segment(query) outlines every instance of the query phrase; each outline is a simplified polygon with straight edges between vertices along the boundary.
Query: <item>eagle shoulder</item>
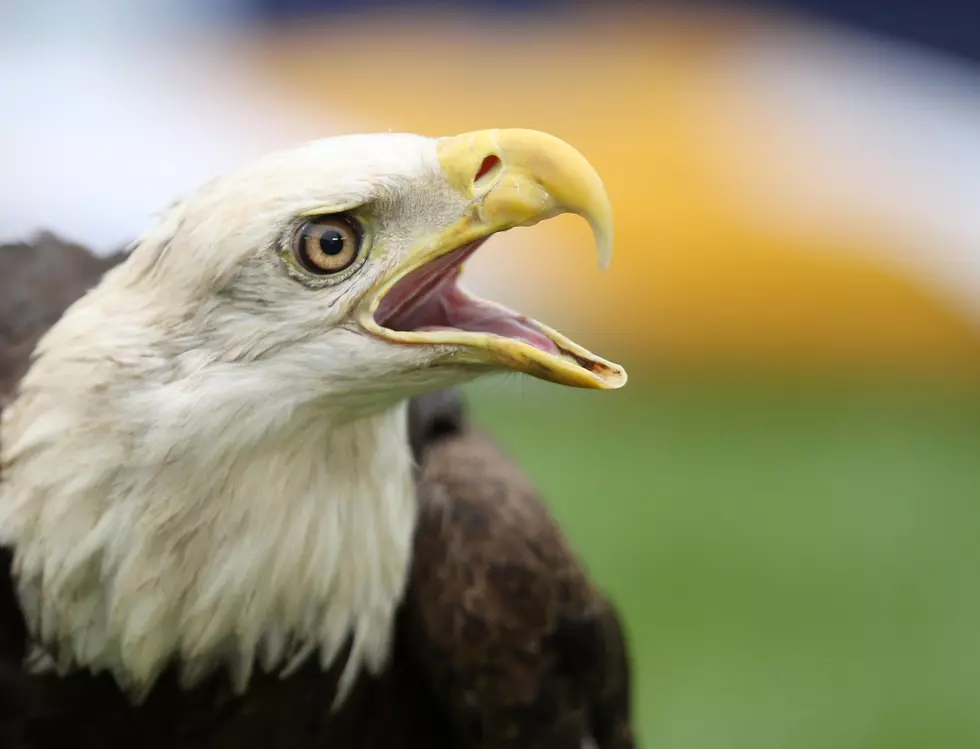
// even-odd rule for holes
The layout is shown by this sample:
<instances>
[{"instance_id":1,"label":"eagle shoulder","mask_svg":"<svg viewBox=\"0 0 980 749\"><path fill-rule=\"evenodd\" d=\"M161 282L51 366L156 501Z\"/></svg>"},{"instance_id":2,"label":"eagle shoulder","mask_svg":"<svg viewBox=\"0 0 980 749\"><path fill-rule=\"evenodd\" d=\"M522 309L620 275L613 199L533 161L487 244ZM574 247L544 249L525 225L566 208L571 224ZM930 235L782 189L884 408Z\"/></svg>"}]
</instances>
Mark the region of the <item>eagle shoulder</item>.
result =
<instances>
[{"instance_id":1,"label":"eagle shoulder","mask_svg":"<svg viewBox=\"0 0 980 749\"><path fill-rule=\"evenodd\" d=\"M629 749L634 745L629 712L629 675L627 646L617 612L591 579L528 477L489 436L467 422L458 392L453 391L417 402L417 428L430 427L429 438L420 448L419 517L406 610L406 635L419 668L454 720L454 728L466 746L486 748L510 746L578 749L590 740L603 749Z\"/></svg>"},{"instance_id":2,"label":"eagle shoulder","mask_svg":"<svg viewBox=\"0 0 980 749\"><path fill-rule=\"evenodd\" d=\"M54 324L67 308L97 282L107 270L124 258L122 252L100 258L80 246L48 232L41 232L31 241L0 245L0 405L26 370L32 350L43 333Z\"/></svg>"}]
</instances>

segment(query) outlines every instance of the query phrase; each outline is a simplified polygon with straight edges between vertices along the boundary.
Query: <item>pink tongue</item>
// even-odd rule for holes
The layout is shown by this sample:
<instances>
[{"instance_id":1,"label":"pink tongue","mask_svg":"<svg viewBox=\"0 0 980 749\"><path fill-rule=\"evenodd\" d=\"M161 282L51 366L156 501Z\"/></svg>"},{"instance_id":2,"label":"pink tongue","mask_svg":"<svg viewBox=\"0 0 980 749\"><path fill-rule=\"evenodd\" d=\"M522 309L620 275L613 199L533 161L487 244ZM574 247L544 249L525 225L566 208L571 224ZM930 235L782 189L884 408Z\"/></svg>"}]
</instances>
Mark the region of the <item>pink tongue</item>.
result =
<instances>
[{"instance_id":1,"label":"pink tongue","mask_svg":"<svg viewBox=\"0 0 980 749\"><path fill-rule=\"evenodd\" d=\"M452 329L493 334L523 342L548 353L559 354L559 348L527 318L468 297L457 286L461 263L483 243L483 238L450 253L414 271L397 283L383 298L375 314L375 321L389 329L403 331L446 330Z\"/></svg>"},{"instance_id":2,"label":"pink tongue","mask_svg":"<svg viewBox=\"0 0 980 749\"><path fill-rule=\"evenodd\" d=\"M531 322L520 316L505 313L490 305L483 305L467 297L457 285L453 284L439 296L439 302L446 320L446 326L468 331L490 333L525 342L543 351L554 354L558 353L558 348L549 338L533 326Z\"/></svg>"}]
</instances>

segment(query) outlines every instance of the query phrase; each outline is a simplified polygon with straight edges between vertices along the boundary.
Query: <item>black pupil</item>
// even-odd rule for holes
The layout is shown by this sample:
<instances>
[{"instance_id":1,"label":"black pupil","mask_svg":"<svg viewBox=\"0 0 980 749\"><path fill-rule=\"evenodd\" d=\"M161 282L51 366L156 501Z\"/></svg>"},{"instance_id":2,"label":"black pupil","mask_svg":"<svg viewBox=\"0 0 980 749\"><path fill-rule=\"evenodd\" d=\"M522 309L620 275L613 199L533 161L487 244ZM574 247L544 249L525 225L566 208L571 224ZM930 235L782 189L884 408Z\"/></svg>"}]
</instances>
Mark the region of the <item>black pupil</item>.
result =
<instances>
[{"instance_id":1,"label":"black pupil","mask_svg":"<svg viewBox=\"0 0 980 749\"><path fill-rule=\"evenodd\" d=\"M336 229L326 229L320 237L319 242L320 249L326 256L334 256L339 254L343 251L345 239L343 233Z\"/></svg>"}]
</instances>

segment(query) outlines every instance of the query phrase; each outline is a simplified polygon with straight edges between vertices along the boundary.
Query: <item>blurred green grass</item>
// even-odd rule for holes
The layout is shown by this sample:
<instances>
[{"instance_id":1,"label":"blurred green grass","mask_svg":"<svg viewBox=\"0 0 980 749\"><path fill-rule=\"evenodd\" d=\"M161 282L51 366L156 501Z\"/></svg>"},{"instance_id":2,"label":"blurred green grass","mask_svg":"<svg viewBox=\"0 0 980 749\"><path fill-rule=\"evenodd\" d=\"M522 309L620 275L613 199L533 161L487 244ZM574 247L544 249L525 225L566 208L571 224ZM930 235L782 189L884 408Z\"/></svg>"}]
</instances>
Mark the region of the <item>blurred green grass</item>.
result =
<instances>
[{"instance_id":1,"label":"blurred green grass","mask_svg":"<svg viewBox=\"0 0 980 749\"><path fill-rule=\"evenodd\" d=\"M980 744L980 394L915 388L770 388L710 383L648 387L633 384L615 393L583 392L519 379L471 387L468 393L477 419L508 446L543 489L554 511L597 578L624 610L637 666L635 708L643 746L677 749L952 749Z\"/></svg>"}]
</instances>

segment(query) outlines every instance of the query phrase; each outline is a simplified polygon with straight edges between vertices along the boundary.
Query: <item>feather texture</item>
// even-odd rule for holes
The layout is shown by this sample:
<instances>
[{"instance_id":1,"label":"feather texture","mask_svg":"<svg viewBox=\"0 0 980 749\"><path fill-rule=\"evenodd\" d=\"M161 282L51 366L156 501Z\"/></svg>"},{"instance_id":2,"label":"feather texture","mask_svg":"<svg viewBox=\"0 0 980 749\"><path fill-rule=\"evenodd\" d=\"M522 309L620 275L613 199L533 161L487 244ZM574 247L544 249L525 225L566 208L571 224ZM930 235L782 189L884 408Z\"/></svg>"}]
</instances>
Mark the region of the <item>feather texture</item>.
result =
<instances>
[{"instance_id":1,"label":"feather texture","mask_svg":"<svg viewBox=\"0 0 980 749\"><path fill-rule=\"evenodd\" d=\"M253 642L256 657L227 660L228 670L187 658L164 659L159 675L136 706L108 674L92 675L65 662L59 674L57 646L48 658L30 633L67 629L23 617L42 610L31 598L30 586L17 590L17 547L0 548L0 745L14 749L134 746L163 749L266 747L469 748L538 747L575 749L591 742L603 749L631 749L628 654L618 615L587 575L528 479L495 443L470 424L457 391L440 391L412 399L407 410L392 411L383 429L367 431L397 436L406 456L414 521L401 518L392 525L415 526L407 591L384 635L386 656L372 662L374 674L352 671L346 700L336 701L353 651L378 631L370 622L358 645L358 626L337 626L331 636L333 657L321 661L294 647L289 633L272 630ZM0 248L0 378L8 398L27 366L27 356L43 332L120 257L100 260L48 234L31 243ZM270 535L211 550L225 562L200 590L216 593L251 566L267 566L269 590L310 585L310 580L291 580L277 554L303 556L303 530L315 534L320 506L312 505L296 518L265 517ZM351 573L326 582L335 595L362 596L372 611L371 592L352 574L361 558L380 563L373 580L395 580L401 571L360 545L367 537L380 546L401 543L379 535L352 533L335 546L337 558L313 565ZM209 623L228 606L254 607L254 600L224 600L201 598L202 619L162 625L157 620L167 601L131 613L145 637L162 639L157 650L213 636ZM75 648L98 650L98 629L85 624L112 612L99 610L106 598L70 600L52 610L70 618ZM33 553L84 560L98 543L53 535ZM317 444L305 461L344 451L378 454L378 446L349 433L343 445ZM138 513L119 523L89 523L111 549L113 536L140 531ZM384 528L379 515L392 509L382 500L362 516L343 520ZM190 578L200 574L206 560L184 556ZM141 559L124 559L119 567L124 576L141 570ZM286 659L289 676L266 672ZM58 430L58 425L32 425L39 435ZM179 525L179 517L159 517L155 523ZM263 498L272 509L282 497ZM70 566L84 579L85 565ZM96 585L97 578L67 583ZM142 585L154 584L144 569ZM90 511L66 506L60 512Z\"/></svg>"}]
</instances>

